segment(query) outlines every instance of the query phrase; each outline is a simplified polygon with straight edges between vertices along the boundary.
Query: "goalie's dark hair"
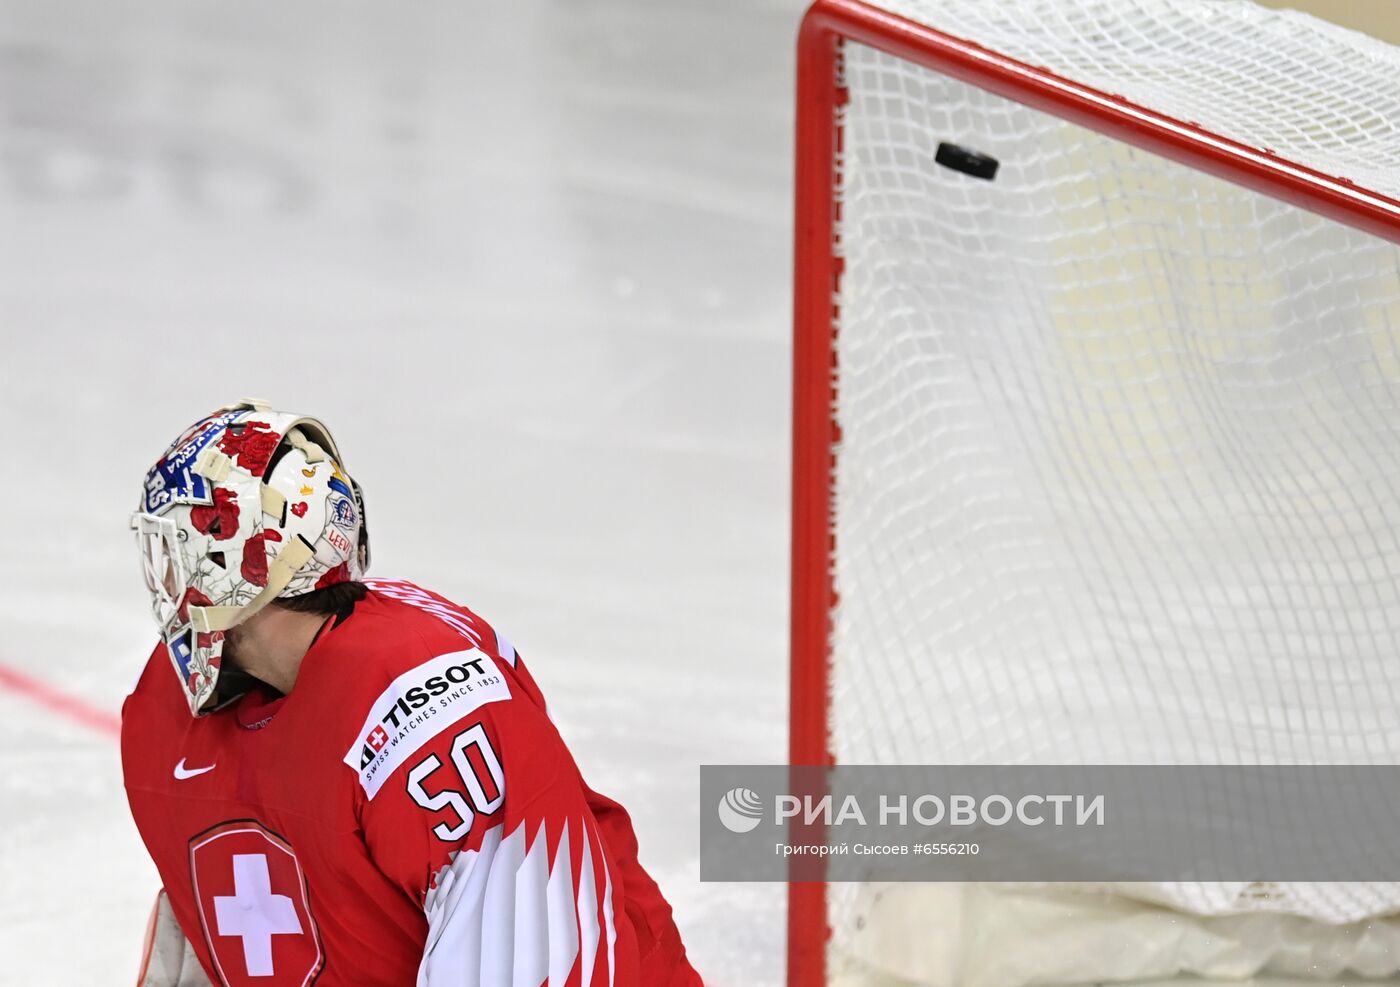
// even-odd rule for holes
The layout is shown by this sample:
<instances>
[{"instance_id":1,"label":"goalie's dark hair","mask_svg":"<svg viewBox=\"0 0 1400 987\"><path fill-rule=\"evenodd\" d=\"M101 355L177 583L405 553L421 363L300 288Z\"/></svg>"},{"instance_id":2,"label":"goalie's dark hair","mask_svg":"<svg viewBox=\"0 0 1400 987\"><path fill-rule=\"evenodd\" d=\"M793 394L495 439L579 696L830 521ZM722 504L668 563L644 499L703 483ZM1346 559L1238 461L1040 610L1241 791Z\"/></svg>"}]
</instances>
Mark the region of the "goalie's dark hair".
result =
<instances>
[{"instance_id":1,"label":"goalie's dark hair","mask_svg":"<svg viewBox=\"0 0 1400 987\"><path fill-rule=\"evenodd\" d=\"M349 616L357 602L365 598L369 591L364 583L356 581L346 581L307 593L275 600L272 605L288 611L335 616L339 621Z\"/></svg>"}]
</instances>

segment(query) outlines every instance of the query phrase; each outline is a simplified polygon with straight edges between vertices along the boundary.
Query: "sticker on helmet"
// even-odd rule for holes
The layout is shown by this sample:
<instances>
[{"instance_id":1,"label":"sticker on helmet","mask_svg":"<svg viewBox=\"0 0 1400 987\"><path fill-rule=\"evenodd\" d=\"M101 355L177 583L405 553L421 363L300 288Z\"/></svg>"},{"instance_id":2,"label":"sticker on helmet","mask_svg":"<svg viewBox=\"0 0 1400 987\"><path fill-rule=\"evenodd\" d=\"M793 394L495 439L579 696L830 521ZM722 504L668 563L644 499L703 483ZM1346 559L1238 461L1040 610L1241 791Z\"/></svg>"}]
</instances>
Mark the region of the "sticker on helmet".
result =
<instances>
[{"instance_id":1,"label":"sticker on helmet","mask_svg":"<svg viewBox=\"0 0 1400 987\"><path fill-rule=\"evenodd\" d=\"M325 539L340 555L348 557L352 551L352 547L348 540L338 531L333 528L329 528L325 533Z\"/></svg>"},{"instance_id":2,"label":"sticker on helmet","mask_svg":"<svg viewBox=\"0 0 1400 987\"><path fill-rule=\"evenodd\" d=\"M190 646L190 634L187 628L177 634L166 639L165 643L173 661L182 680L188 681L192 674L193 655Z\"/></svg>"},{"instance_id":3,"label":"sticker on helmet","mask_svg":"<svg viewBox=\"0 0 1400 987\"><path fill-rule=\"evenodd\" d=\"M333 498L330 504L330 510L331 520L334 525L346 532L352 532L358 523L356 510L349 499L341 498Z\"/></svg>"},{"instance_id":4,"label":"sticker on helmet","mask_svg":"<svg viewBox=\"0 0 1400 987\"><path fill-rule=\"evenodd\" d=\"M158 516L177 503L211 504L211 483L191 470L201 451L229 425L245 414L247 410L236 410L209 417L196 424L172 444L165 454L147 474L143 502L144 512Z\"/></svg>"}]
</instances>

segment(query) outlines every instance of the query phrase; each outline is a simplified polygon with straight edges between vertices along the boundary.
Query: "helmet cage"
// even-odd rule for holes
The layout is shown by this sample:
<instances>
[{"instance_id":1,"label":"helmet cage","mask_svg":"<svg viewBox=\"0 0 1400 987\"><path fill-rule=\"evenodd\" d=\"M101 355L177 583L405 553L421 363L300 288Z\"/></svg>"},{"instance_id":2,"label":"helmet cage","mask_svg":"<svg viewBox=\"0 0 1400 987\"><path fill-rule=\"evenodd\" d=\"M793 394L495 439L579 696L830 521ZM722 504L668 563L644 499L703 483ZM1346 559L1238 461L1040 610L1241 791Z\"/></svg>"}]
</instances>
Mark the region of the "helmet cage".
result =
<instances>
[{"instance_id":1,"label":"helmet cage","mask_svg":"<svg viewBox=\"0 0 1400 987\"><path fill-rule=\"evenodd\" d=\"M168 628L178 617L180 603L189 579L179 547L179 529L172 519L136 512L131 519L131 527L135 531L146 585L151 597L152 612L158 626Z\"/></svg>"},{"instance_id":2,"label":"helmet cage","mask_svg":"<svg viewBox=\"0 0 1400 987\"><path fill-rule=\"evenodd\" d=\"M221 656L222 635L201 653L196 654L194 633L186 600L191 580L179 545L181 540L179 528L174 519L136 512L131 519L142 561L143 573L151 600L152 612L175 671L185 689L192 713L199 713L214 694L216 675L210 673L211 661L216 668Z\"/></svg>"}]
</instances>

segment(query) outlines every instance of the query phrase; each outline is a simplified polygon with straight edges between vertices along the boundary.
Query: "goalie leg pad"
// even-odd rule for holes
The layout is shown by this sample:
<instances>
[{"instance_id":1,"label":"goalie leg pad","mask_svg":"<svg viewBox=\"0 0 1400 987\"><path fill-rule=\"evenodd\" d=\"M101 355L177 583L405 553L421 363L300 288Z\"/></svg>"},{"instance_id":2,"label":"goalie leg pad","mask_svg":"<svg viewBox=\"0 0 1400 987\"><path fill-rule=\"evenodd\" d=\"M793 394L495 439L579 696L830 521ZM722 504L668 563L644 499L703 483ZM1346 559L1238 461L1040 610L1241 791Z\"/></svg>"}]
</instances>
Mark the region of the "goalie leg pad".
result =
<instances>
[{"instance_id":1,"label":"goalie leg pad","mask_svg":"<svg viewBox=\"0 0 1400 987\"><path fill-rule=\"evenodd\" d=\"M213 987L175 917L166 893L162 890L157 897L147 928L144 952L136 987Z\"/></svg>"}]
</instances>

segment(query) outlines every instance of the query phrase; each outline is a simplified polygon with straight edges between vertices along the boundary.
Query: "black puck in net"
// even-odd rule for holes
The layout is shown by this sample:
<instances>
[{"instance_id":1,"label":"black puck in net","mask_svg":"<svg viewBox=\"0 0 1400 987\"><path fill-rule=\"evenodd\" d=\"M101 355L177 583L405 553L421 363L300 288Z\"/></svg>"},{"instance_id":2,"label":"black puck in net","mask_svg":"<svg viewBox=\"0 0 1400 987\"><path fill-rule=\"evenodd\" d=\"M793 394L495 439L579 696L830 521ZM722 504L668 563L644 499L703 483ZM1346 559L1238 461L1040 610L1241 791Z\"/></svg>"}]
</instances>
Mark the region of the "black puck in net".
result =
<instances>
[{"instance_id":1,"label":"black puck in net","mask_svg":"<svg viewBox=\"0 0 1400 987\"><path fill-rule=\"evenodd\" d=\"M948 142L941 142L937 149L935 160L940 165L976 178L987 180L994 180L1000 162L991 156Z\"/></svg>"}]
</instances>

